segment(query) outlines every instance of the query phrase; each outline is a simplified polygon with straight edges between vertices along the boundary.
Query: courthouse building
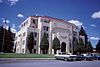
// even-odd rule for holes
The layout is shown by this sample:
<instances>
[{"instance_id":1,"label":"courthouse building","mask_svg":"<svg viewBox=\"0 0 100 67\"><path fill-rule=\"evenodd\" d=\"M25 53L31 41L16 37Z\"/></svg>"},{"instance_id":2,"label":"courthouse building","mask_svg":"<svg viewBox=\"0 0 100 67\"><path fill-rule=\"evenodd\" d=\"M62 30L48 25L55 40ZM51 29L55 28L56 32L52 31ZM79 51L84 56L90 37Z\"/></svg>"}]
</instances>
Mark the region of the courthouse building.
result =
<instances>
[{"instance_id":1,"label":"courthouse building","mask_svg":"<svg viewBox=\"0 0 100 67\"><path fill-rule=\"evenodd\" d=\"M42 54L40 47L41 40L43 36L44 31L46 34L47 32L49 44L48 54L54 54L54 51L52 47L53 44L52 43L54 38L57 37L60 41L60 50L59 50L60 52L73 53L74 47L74 40L72 39L78 38L78 34L77 27L73 24L69 23L69 22L62 19L55 18L48 16L32 16L28 17L25 21L21 23L20 28L20 30L16 33L15 42L16 49L16 53L27 53L29 52L27 46L27 39L28 35L32 32L34 33L34 47L32 53L38 54Z\"/></svg>"}]
</instances>

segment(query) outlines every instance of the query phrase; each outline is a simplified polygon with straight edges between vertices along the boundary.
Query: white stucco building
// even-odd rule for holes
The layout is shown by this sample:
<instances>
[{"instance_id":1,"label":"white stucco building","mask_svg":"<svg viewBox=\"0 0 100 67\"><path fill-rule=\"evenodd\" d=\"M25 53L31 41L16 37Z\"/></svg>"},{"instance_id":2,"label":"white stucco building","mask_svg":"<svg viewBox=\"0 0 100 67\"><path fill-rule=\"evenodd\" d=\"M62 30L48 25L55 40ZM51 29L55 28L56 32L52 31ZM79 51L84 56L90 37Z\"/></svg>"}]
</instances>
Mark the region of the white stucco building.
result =
<instances>
[{"instance_id":1,"label":"white stucco building","mask_svg":"<svg viewBox=\"0 0 100 67\"><path fill-rule=\"evenodd\" d=\"M27 48L27 36L31 33L29 32L33 32L34 34L34 41L35 39L34 43L35 41L34 46L33 53L40 54L42 53L40 47L41 40L44 32L47 33L49 42L49 45L48 54L54 54L54 50L52 48L52 42L55 37L57 37L60 41L60 45L61 49L59 51L63 52L72 53L73 53L73 49L74 47L73 42L73 38L78 38L78 35L77 28L74 24L68 23L68 22L61 19L51 17L47 16L31 16L28 18L23 22L22 23L20 26L21 26L19 31L16 33L15 42L16 49L16 53L25 53L29 52Z\"/></svg>"}]
</instances>

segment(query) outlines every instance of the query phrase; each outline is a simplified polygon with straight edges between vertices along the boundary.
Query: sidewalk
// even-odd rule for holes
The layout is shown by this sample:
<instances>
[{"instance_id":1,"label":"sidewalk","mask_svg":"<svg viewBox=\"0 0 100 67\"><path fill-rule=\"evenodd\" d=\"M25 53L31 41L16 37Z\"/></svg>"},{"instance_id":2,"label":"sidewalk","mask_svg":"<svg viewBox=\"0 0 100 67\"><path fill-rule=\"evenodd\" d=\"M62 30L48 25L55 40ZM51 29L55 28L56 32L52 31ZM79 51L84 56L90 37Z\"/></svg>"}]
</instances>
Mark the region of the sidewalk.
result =
<instances>
[{"instance_id":1,"label":"sidewalk","mask_svg":"<svg viewBox=\"0 0 100 67\"><path fill-rule=\"evenodd\" d=\"M5 61L18 60L55 60L55 58L0 58L0 61Z\"/></svg>"}]
</instances>

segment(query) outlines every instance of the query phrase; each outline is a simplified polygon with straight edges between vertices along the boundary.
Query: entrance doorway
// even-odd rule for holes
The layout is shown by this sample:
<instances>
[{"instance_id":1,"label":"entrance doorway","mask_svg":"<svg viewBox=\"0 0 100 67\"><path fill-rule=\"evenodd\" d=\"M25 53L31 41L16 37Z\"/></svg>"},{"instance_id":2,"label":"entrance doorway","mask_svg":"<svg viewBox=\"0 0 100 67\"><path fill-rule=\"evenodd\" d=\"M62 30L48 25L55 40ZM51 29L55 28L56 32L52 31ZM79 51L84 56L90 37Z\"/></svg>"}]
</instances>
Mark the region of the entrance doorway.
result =
<instances>
[{"instance_id":1,"label":"entrance doorway","mask_svg":"<svg viewBox=\"0 0 100 67\"><path fill-rule=\"evenodd\" d=\"M63 42L61 44L61 52L66 52L66 44L67 43Z\"/></svg>"}]
</instances>

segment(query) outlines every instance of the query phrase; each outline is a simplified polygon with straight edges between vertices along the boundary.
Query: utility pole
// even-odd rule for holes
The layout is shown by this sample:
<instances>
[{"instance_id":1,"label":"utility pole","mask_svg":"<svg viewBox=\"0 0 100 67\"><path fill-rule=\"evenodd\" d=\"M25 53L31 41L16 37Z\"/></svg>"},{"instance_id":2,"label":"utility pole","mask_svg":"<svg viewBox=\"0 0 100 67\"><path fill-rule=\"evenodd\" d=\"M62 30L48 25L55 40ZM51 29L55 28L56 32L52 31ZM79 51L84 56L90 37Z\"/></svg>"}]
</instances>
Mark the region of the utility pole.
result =
<instances>
[{"instance_id":1,"label":"utility pole","mask_svg":"<svg viewBox=\"0 0 100 67\"><path fill-rule=\"evenodd\" d=\"M3 33L4 31L3 37L2 48L2 52L1 53L5 52L4 51L4 47L5 39L5 31L7 22L5 21L8 19L4 18L4 27L3 31L4 29Z\"/></svg>"}]
</instances>

